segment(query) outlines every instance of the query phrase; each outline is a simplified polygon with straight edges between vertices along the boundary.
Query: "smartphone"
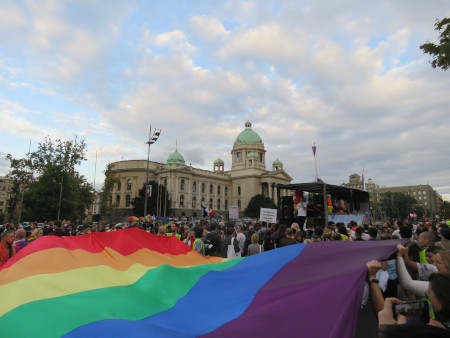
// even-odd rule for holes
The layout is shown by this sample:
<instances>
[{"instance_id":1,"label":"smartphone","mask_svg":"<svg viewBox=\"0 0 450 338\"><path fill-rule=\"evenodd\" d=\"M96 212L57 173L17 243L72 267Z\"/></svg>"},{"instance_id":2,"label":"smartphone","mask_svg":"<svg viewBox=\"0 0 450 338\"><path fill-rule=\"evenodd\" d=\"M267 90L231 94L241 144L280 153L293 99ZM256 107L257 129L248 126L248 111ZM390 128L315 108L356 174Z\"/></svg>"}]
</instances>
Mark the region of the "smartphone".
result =
<instances>
[{"instance_id":1,"label":"smartphone","mask_svg":"<svg viewBox=\"0 0 450 338\"><path fill-rule=\"evenodd\" d=\"M420 300L418 301L413 301L407 302L400 304L393 304L393 310L394 318L397 318L398 314L405 316L408 324L429 323L429 317L430 319L429 310L429 303L425 300Z\"/></svg>"}]
</instances>

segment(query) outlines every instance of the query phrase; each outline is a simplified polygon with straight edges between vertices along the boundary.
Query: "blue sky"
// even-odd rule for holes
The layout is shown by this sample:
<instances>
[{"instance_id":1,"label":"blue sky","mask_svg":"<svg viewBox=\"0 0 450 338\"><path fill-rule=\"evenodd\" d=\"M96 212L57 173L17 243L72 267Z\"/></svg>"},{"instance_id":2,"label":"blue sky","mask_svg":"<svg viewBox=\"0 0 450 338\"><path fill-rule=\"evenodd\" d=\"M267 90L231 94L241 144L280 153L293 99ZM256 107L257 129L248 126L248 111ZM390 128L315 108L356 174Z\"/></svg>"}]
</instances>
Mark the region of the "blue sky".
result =
<instances>
[{"instance_id":1,"label":"blue sky","mask_svg":"<svg viewBox=\"0 0 450 338\"><path fill-rule=\"evenodd\" d=\"M100 189L103 179L103 171L108 163L123 159L144 159L148 156L146 142L150 125L163 129L160 138L151 148L151 160L164 163L177 146L187 163L199 168L212 169L214 160L219 157L225 161L225 170L230 169L232 144L248 119L266 144L268 170L274 160L280 159L295 182L311 182L314 178L314 160L310 146L316 143L318 176L332 185L347 182L350 174L364 172L366 177L383 186L429 184L450 201L450 95L450 73L430 66L430 58L418 49L427 40L437 42L438 35L433 26L436 19L450 16L449 0L435 0L431 2L402 0L369 2L353 0L255 1L110 1L106 3L93 1L26 0L0 2L0 174L6 174L10 167L3 155L9 153L18 158L26 156L31 140L31 151L48 135L53 139L71 139L76 135L87 142L87 159L78 170Z\"/></svg>"}]
</instances>

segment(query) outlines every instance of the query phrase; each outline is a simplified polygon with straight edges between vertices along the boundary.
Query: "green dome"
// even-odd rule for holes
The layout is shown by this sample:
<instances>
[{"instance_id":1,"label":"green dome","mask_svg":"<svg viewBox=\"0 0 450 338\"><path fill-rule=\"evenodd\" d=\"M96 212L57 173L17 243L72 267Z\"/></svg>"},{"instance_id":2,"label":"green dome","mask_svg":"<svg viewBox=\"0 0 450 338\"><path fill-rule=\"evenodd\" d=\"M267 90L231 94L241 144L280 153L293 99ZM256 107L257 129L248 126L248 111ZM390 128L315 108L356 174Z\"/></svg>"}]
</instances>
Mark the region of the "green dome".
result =
<instances>
[{"instance_id":1,"label":"green dome","mask_svg":"<svg viewBox=\"0 0 450 338\"><path fill-rule=\"evenodd\" d=\"M180 164L184 165L185 163L184 157L176 150L175 151L175 152L170 155L167 160L167 164Z\"/></svg>"},{"instance_id":2,"label":"green dome","mask_svg":"<svg viewBox=\"0 0 450 338\"><path fill-rule=\"evenodd\" d=\"M218 158L214 161L214 164L224 164L224 161L222 159Z\"/></svg>"},{"instance_id":3,"label":"green dome","mask_svg":"<svg viewBox=\"0 0 450 338\"><path fill-rule=\"evenodd\" d=\"M258 134L251 129L252 124L250 124L252 123L248 121L244 124L246 129L239 134L234 143L234 144L238 143L249 144L261 144L262 140Z\"/></svg>"},{"instance_id":4,"label":"green dome","mask_svg":"<svg viewBox=\"0 0 450 338\"><path fill-rule=\"evenodd\" d=\"M283 163L278 159L274 161L273 164L274 165L283 165Z\"/></svg>"}]
</instances>

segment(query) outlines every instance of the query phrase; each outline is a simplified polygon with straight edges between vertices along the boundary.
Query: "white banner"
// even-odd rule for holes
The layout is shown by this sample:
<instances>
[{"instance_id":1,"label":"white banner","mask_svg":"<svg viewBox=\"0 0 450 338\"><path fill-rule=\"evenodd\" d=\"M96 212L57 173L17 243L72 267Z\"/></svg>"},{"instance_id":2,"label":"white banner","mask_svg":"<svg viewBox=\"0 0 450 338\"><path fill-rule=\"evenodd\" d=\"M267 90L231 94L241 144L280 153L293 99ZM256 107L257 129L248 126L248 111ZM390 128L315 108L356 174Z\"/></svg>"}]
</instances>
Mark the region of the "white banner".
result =
<instances>
[{"instance_id":1,"label":"white banner","mask_svg":"<svg viewBox=\"0 0 450 338\"><path fill-rule=\"evenodd\" d=\"M237 206L230 206L229 209L229 217L230 219L237 218L235 219L239 218L239 207Z\"/></svg>"},{"instance_id":2,"label":"white banner","mask_svg":"<svg viewBox=\"0 0 450 338\"><path fill-rule=\"evenodd\" d=\"M268 223L276 223L277 215L277 209L261 208L260 211L260 221L264 221Z\"/></svg>"}]
</instances>

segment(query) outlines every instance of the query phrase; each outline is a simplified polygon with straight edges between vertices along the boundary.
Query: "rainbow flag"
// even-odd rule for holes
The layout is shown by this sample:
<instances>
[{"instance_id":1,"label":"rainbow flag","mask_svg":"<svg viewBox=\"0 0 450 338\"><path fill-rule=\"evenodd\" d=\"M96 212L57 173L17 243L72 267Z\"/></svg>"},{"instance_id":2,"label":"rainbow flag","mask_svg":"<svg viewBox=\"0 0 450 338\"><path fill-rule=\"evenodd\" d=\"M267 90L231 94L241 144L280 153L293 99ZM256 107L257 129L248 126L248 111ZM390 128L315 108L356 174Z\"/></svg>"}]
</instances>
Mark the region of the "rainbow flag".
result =
<instances>
[{"instance_id":1,"label":"rainbow flag","mask_svg":"<svg viewBox=\"0 0 450 338\"><path fill-rule=\"evenodd\" d=\"M362 296L366 272L365 263L372 259L383 259L395 252L398 241L346 242L341 241L293 245L245 258L231 260L214 257L204 257L174 237L153 235L136 228L106 233L96 233L75 237L60 238L56 236L42 237L31 243L0 267L0 324L2 337L220 337L294 337L301 333L305 337L354 337Z\"/></svg>"}]
</instances>

